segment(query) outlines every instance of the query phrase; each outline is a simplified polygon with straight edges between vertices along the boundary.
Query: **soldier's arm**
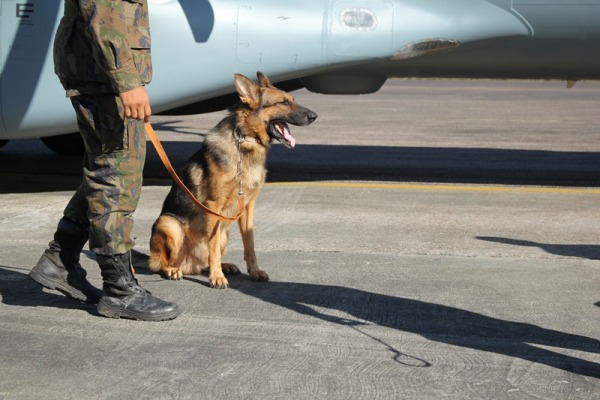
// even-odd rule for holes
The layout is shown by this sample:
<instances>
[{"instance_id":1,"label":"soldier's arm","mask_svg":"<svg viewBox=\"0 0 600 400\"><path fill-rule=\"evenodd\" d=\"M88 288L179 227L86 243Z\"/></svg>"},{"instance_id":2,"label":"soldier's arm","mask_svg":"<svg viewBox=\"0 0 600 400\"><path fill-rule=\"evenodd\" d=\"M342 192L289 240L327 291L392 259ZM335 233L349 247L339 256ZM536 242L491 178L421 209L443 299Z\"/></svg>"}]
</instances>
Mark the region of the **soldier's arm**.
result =
<instances>
[{"instance_id":1,"label":"soldier's arm","mask_svg":"<svg viewBox=\"0 0 600 400\"><path fill-rule=\"evenodd\" d=\"M119 93L119 96L123 104L125 116L131 118L144 120L144 122L148 122L151 115L151 110L149 98L143 86L137 88L129 91Z\"/></svg>"},{"instance_id":2,"label":"soldier's arm","mask_svg":"<svg viewBox=\"0 0 600 400\"><path fill-rule=\"evenodd\" d=\"M143 82L136 67L128 36L128 20L133 21L133 15L129 15L137 6L127 1L96 0L84 2L80 1L80 8L83 2L88 9L88 24L90 35L96 50L94 56L97 62L104 67L111 78L114 90L119 94L125 110L125 116L147 121L151 113L149 98L143 86Z\"/></svg>"}]
</instances>

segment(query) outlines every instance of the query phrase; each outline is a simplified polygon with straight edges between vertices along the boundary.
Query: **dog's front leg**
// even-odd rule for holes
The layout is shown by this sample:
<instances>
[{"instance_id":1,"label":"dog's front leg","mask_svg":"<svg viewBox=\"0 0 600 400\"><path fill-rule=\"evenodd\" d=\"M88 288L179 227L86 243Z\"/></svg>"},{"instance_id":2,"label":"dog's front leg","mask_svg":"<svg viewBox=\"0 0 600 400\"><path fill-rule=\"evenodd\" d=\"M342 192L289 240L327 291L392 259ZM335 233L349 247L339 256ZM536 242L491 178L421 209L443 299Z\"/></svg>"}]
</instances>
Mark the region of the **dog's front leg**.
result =
<instances>
[{"instance_id":1,"label":"dog's front leg","mask_svg":"<svg viewBox=\"0 0 600 400\"><path fill-rule=\"evenodd\" d=\"M255 201L253 200L247 204L245 212L240 218L238 222L239 227L243 243L244 251L244 258L246 262L248 272L251 279L257 281L268 281L269 277L267 273L259 269L255 252L253 228L254 214Z\"/></svg>"},{"instance_id":2,"label":"dog's front leg","mask_svg":"<svg viewBox=\"0 0 600 400\"><path fill-rule=\"evenodd\" d=\"M224 275L221 266L221 223L215 218L207 216L207 225L209 237L209 253L208 257L209 269L209 283L211 287L223 289L228 287L228 281Z\"/></svg>"}]
</instances>

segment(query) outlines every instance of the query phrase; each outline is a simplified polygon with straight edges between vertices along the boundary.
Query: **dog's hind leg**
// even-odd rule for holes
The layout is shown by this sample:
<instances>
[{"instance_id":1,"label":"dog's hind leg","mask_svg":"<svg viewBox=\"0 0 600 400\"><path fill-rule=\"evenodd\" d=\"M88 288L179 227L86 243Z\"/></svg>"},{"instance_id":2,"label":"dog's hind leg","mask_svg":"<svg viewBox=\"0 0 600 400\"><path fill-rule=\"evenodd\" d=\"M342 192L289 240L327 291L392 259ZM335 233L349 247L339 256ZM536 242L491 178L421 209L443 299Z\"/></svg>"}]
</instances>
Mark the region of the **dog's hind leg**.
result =
<instances>
[{"instance_id":1,"label":"dog's hind leg","mask_svg":"<svg viewBox=\"0 0 600 400\"><path fill-rule=\"evenodd\" d=\"M180 256L180 251L183 246L185 238L185 230L181 223L176 219L167 215L162 215L155 223L152 230L152 234L150 242L150 249L151 253L149 263L149 267L152 271L162 273L166 278L173 279L181 279L183 273L177 263Z\"/></svg>"}]
</instances>

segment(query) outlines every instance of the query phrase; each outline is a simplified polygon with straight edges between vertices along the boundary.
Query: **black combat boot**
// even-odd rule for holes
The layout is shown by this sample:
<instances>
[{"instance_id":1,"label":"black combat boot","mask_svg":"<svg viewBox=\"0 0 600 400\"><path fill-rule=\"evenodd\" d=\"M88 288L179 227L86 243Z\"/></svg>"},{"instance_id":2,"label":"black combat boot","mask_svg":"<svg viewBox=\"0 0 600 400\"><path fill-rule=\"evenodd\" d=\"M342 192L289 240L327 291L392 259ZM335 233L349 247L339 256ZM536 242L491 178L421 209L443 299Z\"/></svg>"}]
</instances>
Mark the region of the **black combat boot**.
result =
<instances>
[{"instance_id":1,"label":"black combat boot","mask_svg":"<svg viewBox=\"0 0 600 400\"><path fill-rule=\"evenodd\" d=\"M114 318L126 318L147 321L162 321L176 318L182 311L175 303L166 302L155 297L139 285L132 272L130 252L121 255L109 256L97 255L97 260L100 266L104 282L104 295L97 306L98 313L104 316Z\"/></svg>"},{"instance_id":2,"label":"black combat boot","mask_svg":"<svg viewBox=\"0 0 600 400\"><path fill-rule=\"evenodd\" d=\"M63 229L60 224L54 236L54 240L50 242L48 247L32 270L29 275L33 280L46 288L59 291L70 297L80 301L97 304L102 296L102 291L90 284L86 277L87 273L79 263L80 253L87 240L87 232L83 231L76 233Z\"/></svg>"}]
</instances>

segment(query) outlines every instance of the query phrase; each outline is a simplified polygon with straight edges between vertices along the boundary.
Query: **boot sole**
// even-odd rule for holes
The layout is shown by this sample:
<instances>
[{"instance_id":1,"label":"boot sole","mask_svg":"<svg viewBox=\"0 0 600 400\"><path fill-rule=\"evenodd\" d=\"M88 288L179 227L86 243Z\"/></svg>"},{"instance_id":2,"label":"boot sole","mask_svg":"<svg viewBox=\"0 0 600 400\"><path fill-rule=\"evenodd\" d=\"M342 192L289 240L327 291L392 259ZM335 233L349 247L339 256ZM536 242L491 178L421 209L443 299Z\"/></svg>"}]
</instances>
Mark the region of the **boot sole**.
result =
<instances>
[{"instance_id":1,"label":"boot sole","mask_svg":"<svg viewBox=\"0 0 600 400\"><path fill-rule=\"evenodd\" d=\"M130 311L119 307L113 307L100 300L97 309L98 313L103 316L116 319L123 318L142 321L154 321L152 322L166 321L174 319L181 314L182 310L178 308L170 312L162 314L152 315Z\"/></svg>"},{"instance_id":2,"label":"boot sole","mask_svg":"<svg viewBox=\"0 0 600 400\"><path fill-rule=\"evenodd\" d=\"M29 272L30 278L40 285L48 289L55 290L59 291L69 297L76 300L89 303L94 304L94 302L88 300L88 297L81 292L71 287L72 286L65 285L63 281L51 279L34 269Z\"/></svg>"}]
</instances>

